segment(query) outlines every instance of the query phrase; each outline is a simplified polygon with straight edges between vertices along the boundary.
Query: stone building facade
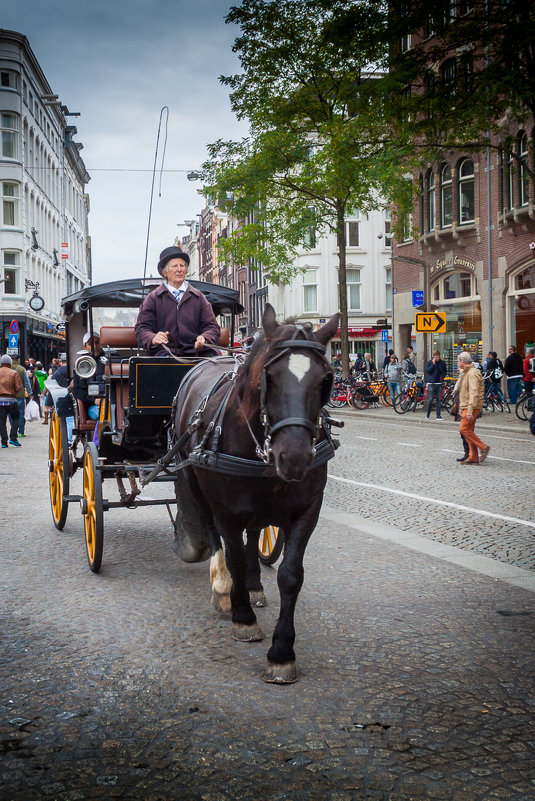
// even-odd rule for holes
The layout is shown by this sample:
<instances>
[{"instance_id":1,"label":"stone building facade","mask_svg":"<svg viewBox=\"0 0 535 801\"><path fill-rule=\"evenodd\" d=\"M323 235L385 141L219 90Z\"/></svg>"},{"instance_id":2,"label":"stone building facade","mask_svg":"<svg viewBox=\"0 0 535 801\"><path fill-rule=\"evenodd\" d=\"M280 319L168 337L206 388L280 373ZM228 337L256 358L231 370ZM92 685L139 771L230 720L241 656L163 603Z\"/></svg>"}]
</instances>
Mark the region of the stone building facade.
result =
<instances>
[{"instance_id":1,"label":"stone building facade","mask_svg":"<svg viewBox=\"0 0 535 801\"><path fill-rule=\"evenodd\" d=\"M70 113L53 92L25 36L16 32L1 30L0 35L0 110L1 118L0 185L3 191L0 221L0 319L3 353L9 345L10 322L17 320L19 340L17 347L22 357L32 356L46 363L64 347L59 325L61 298L89 284L91 275L90 240L88 229L89 200L85 190L89 177L80 154L82 145L74 140L77 130L69 121Z\"/></svg>"}]
</instances>

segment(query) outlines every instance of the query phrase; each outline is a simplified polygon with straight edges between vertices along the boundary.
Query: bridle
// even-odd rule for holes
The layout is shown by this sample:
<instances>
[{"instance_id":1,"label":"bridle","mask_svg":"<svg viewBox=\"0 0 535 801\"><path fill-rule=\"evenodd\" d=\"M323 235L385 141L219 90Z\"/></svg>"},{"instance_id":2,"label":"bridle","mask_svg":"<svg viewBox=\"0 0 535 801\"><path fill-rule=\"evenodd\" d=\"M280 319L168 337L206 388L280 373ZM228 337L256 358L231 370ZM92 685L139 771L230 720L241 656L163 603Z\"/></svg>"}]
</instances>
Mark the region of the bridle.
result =
<instances>
[{"instance_id":1,"label":"bridle","mask_svg":"<svg viewBox=\"0 0 535 801\"><path fill-rule=\"evenodd\" d=\"M269 463L272 455L271 441L274 434L284 428L291 426L297 426L305 428L312 433L313 441L313 449L315 453L315 443L319 432L321 415L315 423L303 417L287 417L271 425L267 410L267 369L273 364L288 354L296 351L301 352L307 351L317 353L325 364L327 368L323 381L321 399L321 407L323 408L329 398L334 378L334 373L330 364L326 358L326 346L314 340L296 338L300 335L307 336L303 325L296 325L293 337L275 343L272 348L274 352L265 363L262 370L259 383L260 418L264 431L264 448L260 446L253 435L256 445L256 453L265 463Z\"/></svg>"}]
</instances>

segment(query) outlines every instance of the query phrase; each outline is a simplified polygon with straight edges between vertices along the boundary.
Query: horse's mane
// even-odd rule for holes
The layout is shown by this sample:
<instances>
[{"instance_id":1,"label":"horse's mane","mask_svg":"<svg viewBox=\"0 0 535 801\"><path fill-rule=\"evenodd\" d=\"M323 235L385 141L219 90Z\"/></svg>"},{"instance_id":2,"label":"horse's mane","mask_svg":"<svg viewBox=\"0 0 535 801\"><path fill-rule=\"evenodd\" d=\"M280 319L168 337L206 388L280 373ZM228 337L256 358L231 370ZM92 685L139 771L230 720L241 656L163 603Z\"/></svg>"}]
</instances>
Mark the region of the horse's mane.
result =
<instances>
[{"instance_id":1,"label":"horse's mane","mask_svg":"<svg viewBox=\"0 0 535 801\"><path fill-rule=\"evenodd\" d=\"M295 333L296 326L288 321L277 325L273 335L267 338L263 333L256 339L244 363L239 369L237 377L237 391L241 401L241 411L247 419L251 419L259 410L259 394L258 389L262 372L275 343L291 338ZM309 322L302 326L300 333L304 334L304 338L314 340L312 326Z\"/></svg>"}]
</instances>

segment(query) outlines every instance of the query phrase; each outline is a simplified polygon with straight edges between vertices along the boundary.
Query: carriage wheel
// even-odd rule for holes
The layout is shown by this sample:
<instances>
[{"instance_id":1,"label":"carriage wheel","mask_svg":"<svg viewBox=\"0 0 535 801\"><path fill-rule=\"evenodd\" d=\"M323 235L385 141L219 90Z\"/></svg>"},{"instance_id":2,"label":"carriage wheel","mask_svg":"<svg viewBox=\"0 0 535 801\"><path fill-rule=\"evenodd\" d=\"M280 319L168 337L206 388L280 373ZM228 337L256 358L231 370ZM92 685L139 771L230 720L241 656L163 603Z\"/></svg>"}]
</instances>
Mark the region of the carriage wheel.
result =
<instances>
[{"instance_id":1,"label":"carriage wheel","mask_svg":"<svg viewBox=\"0 0 535 801\"><path fill-rule=\"evenodd\" d=\"M97 468L98 464L98 452L94 443L88 442L85 448L83 466L83 498L82 509L84 520L84 524L87 553L90 569L97 574L101 565L103 550L103 537L104 533L103 516L102 479L100 472Z\"/></svg>"},{"instance_id":2,"label":"carriage wheel","mask_svg":"<svg viewBox=\"0 0 535 801\"><path fill-rule=\"evenodd\" d=\"M69 492L70 476L69 451L66 422L64 418L60 418L54 410L50 421L49 442L49 485L51 508L54 525L59 530L63 529L66 522L68 510L68 503L64 498Z\"/></svg>"},{"instance_id":3,"label":"carriage wheel","mask_svg":"<svg viewBox=\"0 0 535 801\"><path fill-rule=\"evenodd\" d=\"M258 555L261 562L266 565L271 565L275 563L279 557L284 547L284 531L278 527L270 525L264 528L260 533L258 545Z\"/></svg>"}]
</instances>

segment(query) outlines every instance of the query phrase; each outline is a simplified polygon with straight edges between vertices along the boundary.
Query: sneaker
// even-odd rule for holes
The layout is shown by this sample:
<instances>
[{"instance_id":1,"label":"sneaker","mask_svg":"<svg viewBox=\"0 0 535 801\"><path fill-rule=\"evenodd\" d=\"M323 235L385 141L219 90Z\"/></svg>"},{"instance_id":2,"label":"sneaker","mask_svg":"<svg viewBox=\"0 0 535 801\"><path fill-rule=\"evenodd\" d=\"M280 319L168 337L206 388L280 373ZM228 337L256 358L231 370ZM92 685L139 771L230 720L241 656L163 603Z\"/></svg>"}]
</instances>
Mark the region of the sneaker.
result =
<instances>
[{"instance_id":1,"label":"sneaker","mask_svg":"<svg viewBox=\"0 0 535 801\"><path fill-rule=\"evenodd\" d=\"M437 417L436 420L439 421L444 421L444 418L442 417Z\"/></svg>"},{"instance_id":2,"label":"sneaker","mask_svg":"<svg viewBox=\"0 0 535 801\"><path fill-rule=\"evenodd\" d=\"M425 419L427 421L431 420L430 419L430 418L429 416L425 416L424 420Z\"/></svg>"},{"instance_id":3,"label":"sneaker","mask_svg":"<svg viewBox=\"0 0 535 801\"><path fill-rule=\"evenodd\" d=\"M479 461L482 463L485 461L490 450L490 449L489 445L487 447L481 450L480 451Z\"/></svg>"},{"instance_id":4,"label":"sneaker","mask_svg":"<svg viewBox=\"0 0 535 801\"><path fill-rule=\"evenodd\" d=\"M26 436L25 433L20 433L16 436L20 437L24 437Z\"/></svg>"},{"instance_id":5,"label":"sneaker","mask_svg":"<svg viewBox=\"0 0 535 801\"><path fill-rule=\"evenodd\" d=\"M21 447L21 445L18 441L10 440L9 443L10 444L16 447Z\"/></svg>"},{"instance_id":6,"label":"sneaker","mask_svg":"<svg viewBox=\"0 0 535 801\"><path fill-rule=\"evenodd\" d=\"M7 448L8 446L7 442L6 444L2 443L1 447L3 448Z\"/></svg>"}]
</instances>

